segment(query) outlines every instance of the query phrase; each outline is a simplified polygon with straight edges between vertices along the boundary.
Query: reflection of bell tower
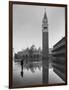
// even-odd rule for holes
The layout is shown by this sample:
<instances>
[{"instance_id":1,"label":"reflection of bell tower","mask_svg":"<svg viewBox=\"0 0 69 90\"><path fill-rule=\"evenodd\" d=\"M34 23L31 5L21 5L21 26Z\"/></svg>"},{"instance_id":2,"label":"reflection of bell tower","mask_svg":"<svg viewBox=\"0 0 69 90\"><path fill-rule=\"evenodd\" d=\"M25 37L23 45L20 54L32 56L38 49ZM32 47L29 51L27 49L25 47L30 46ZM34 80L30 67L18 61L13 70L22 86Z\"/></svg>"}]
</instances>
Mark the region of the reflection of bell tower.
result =
<instances>
[{"instance_id":1,"label":"reflection of bell tower","mask_svg":"<svg viewBox=\"0 0 69 90\"><path fill-rule=\"evenodd\" d=\"M43 43L42 48L43 52L42 50L43 58L42 56L43 66L43 82L44 84L48 84L48 21L46 13L46 10L45 10L43 19L42 24L42 45Z\"/></svg>"}]
</instances>

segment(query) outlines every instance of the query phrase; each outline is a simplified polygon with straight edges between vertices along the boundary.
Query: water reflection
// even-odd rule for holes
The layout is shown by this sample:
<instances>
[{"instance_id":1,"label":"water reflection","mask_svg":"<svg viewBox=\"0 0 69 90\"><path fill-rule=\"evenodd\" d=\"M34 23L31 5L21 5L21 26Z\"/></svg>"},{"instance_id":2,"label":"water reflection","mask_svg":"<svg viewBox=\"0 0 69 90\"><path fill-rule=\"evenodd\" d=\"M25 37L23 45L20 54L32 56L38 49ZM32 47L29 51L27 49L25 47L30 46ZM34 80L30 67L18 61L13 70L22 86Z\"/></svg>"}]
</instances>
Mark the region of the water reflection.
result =
<instances>
[{"instance_id":1,"label":"water reflection","mask_svg":"<svg viewBox=\"0 0 69 90\"><path fill-rule=\"evenodd\" d=\"M21 76L23 79L23 71L21 71Z\"/></svg>"},{"instance_id":2,"label":"water reflection","mask_svg":"<svg viewBox=\"0 0 69 90\"><path fill-rule=\"evenodd\" d=\"M14 62L13 65L13 87L20 87L30 85L41 85L45 84L45 85L50 83L54 83L58 82L59 83L64 82L52 71L54 70L50 68L53 68L51 67L51 63L48 64L48 60L49 62L48 58L42 58L42 60L38 60L36 61L32 60L34 61L26 60L22 59L22 60L18 62Z\"/></svg>"},{"instance_id":3,"label":"water reflection","mask_svg":"<svg viewBox=\"0 0 69 90\"><path fill-rule=\"evenodd\" d=\"M24 59L22 59L21 62L21 76L23 79L23 69Z\"/></svg>"},{"instance_id":4,"label":"water reflection","mask_svg":"<svg viewBox=\"0 0 69 90\"><path fill-rule=\"evenodd\" d=\"M31 60L25 59L27 60L23 59L22 60L18 62L14 62L14 69L13 78L14 84L13 82L14 86L13 84L14 87L21 86L34 85L42 85L44 82L44 84L48 82L48 81L47 75L48 77L47 73L48 74L46 70L46 67L42 67L47 64L45 63L47 62L42 62L42 60L38 60L34 61L33 59L33 61Z\"/></svg>"},{"instance_id":5,"label":"water reflection","mask_svg":"<svg viewBox=\"0 0 69 90\"><path fill-rule=\"evenodd\" d=\"M21 73L25 67L26 70L27 68L27 72L29 69L32 73L36 73L35 72L37 68L40 70L41 70L42 62L43 61L30 61L30 60L27 62L23 61L25 60L23 59L20 61L21 65L20 63L21 67ZM27 61L27 60L26 59L26 61Z\"/></svg>"},{"instance_id":6,"label":"water reflection","mask_svg":"<svg viewBox=\"0 0 69 90\"><path fill-rule=\"evenodd\" d=\"M48 84L49 74L49 67L48 60L49 62L48 58L44 57L42 59L42 65L43 69L42 73L43 77L42 75L43 84Z\"/></svg>"}]
</instances>

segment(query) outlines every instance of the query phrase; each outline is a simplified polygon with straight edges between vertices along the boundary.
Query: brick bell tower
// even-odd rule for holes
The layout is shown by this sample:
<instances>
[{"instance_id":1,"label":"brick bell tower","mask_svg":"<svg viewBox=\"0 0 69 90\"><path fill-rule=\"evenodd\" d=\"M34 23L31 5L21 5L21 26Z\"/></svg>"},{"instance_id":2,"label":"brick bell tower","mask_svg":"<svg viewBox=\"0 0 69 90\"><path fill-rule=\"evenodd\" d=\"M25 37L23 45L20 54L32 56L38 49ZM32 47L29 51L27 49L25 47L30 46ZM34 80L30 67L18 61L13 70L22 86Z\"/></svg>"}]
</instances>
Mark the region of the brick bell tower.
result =
<instances>
[{"instance_id":1,"label":"brick bell tower","mask_svg":"<svg viewBox=\"0 0 69 90\"><path fill-rule=\"evenodd\" d=\"M48 44L49 40L48 39L48 21L46 13L46 9L45 8L44 16L42 22L42 51L43 49L42 53L42 57L43 71L43 82L44 84L48 84L48 78L49 74L48 69L49 69L48 60L48 50L49 52Z\"/></svg>"}]
</instances>

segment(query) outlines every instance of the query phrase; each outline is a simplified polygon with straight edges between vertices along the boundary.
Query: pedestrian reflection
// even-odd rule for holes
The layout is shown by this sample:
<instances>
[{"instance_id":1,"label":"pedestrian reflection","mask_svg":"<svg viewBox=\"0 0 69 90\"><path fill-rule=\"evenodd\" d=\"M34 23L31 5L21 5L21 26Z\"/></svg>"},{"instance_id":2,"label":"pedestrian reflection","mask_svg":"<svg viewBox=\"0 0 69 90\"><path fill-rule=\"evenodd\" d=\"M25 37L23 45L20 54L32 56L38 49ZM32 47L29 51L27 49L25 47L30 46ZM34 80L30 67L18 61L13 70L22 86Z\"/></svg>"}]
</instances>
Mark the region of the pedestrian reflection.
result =
<instances>
[{"instance_id":1,"label":"pedestrian reflection","mask_svg":"<svg viewBox=\"0 0 69 90\"><path fill-rule=\"evenodd\" d=\"M21 76L23 79L23 71L21 71Z\"/></svg>"}]
</instances>

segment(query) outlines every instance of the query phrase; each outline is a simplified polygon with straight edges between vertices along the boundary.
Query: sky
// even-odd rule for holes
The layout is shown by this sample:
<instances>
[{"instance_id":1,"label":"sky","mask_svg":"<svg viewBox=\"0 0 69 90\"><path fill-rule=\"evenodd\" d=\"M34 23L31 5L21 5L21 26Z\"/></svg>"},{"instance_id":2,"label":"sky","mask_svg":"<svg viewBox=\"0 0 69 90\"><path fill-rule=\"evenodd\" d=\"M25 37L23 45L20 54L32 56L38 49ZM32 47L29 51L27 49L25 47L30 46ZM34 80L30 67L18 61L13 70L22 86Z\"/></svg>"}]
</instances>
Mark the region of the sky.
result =
<instances>
[{"instance_id":1,"label":"sky","mask_svg":"<svg viewBox=\"0 0 69 90\"><path fill-rule=\"evenodd\" d=\"M48 20L48 31L49 37L48 35L49 43L48 41L49 45L49 48L53 48L53 45L57 43L61 38L65 36L65 8L63 7L58 7L44 6L40 6L28 5L24 5L14 4L13 7L13 47L15 52L17 52L28 47L31 47L31 45L35 45L37 49L38 48L41 47L42 49L42 22L45 10L46 8L46 12Z\"/></svg>"}]
</instances>

